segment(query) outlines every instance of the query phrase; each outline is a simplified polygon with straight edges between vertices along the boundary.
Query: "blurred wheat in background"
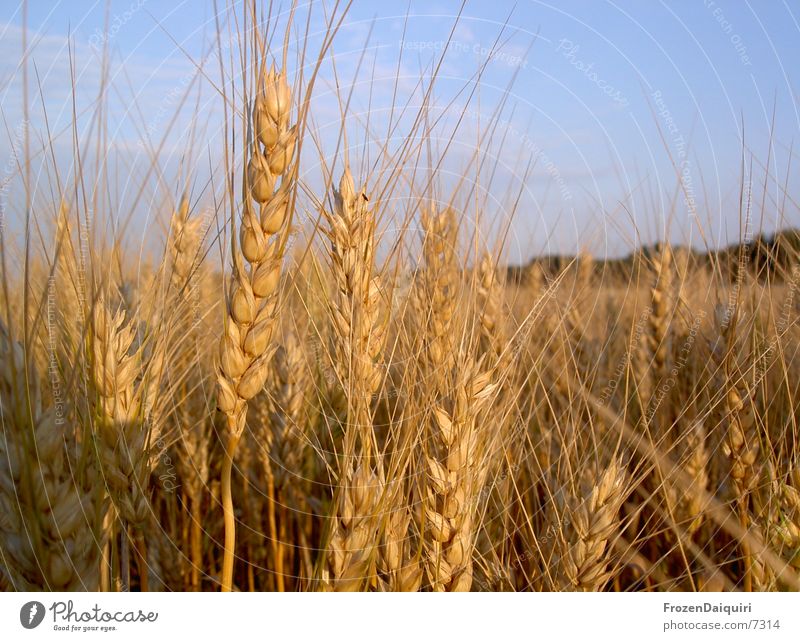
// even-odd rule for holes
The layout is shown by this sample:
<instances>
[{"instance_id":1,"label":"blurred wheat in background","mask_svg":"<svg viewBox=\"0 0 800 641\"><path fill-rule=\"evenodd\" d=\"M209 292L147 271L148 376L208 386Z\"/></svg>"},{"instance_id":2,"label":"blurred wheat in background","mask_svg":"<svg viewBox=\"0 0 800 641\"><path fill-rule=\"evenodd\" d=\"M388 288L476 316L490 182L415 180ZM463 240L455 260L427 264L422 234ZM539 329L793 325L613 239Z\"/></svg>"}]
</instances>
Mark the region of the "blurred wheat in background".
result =
<instances>
[{"instance_id":1,"label":"blurred wheat in background","mask_svg":"<svg viewBox=\"0 0 800 641\"><path fill-rule=\"evenodd\" d=\"M247 3L230 8L234 35L218 31L207 73L225 126L215 161L197 146L184 150L184 166L213 164L207 184L199 184L191 167L182 170L180 184L166 184L155 153L145 174L130 176L124 198L148 203L162 225L143 252L131 240L114 187L120 170L104 163L103 95L88 145L76 142L83 119L74 113L73 165L60 171L46 132L24 130L10 170L22 186L18 220L1 220L0 359L0 585L4 590L546 591L795 590L800 587L800 465L797 424L800 395L800 234L789 229L768 237L747 232L767 208L780 208L781 218L798 220L796 199L766 200L744 188L739 202L740 242L724 249L680 247L664 240L619 258L593 257L589 251L510 264L502 221L493 220L492 200L475 190L492 158L484 151L500 116L465 122L474 143L454 184L436 170L449 151L433 105L437 66L420 75L418 104L397 97L385 137L370 121L369 109L350 120L351 100L328 65L347 8L333 4L324 13L325 35L309 46L308 25L291 13L279 30L270 9ZM314 117L312 99L318 89L342 123L333 153ZM369 83L352 89L369 95Z\"/></svg>"}]
</instances>

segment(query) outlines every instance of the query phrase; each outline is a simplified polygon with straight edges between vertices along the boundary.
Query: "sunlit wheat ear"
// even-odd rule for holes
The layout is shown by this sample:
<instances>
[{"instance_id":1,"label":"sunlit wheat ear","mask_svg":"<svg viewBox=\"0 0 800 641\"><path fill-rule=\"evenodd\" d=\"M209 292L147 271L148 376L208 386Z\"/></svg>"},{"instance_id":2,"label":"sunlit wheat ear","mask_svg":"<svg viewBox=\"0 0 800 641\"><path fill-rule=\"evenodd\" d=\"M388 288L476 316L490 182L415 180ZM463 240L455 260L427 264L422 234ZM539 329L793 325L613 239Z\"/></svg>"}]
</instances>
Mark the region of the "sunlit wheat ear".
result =
<instances>
[{"instance_id":1,"label":"sunlit wheat ear","mask_svg":"<svg viewBox=\"0 0 800 641\"><path fill-rule=\"evenodd\" d=\"M275 320L275 301L283 253L278 233L284 225L293 180L291 163L296 143L296 129L287 127L291 106L291 93L284 73L278 74L271 70L263 76L253 114L254 127L258 142L254 142L245 174L238 250L233 253L233 275L223 336L220 344L218 368L218 407L224 413L230 434L238 440L244 428L248 400L260 391L266 378Z\"/></svg>"},{"instance_id":2,"label":"sunlit wheat ear","mask_svg":"<svg viewBox=\"0 0 800 641\"><path fill-rule=\"evenodd\" d=\"M126 319L124 310L111 311L101 296L92 312L92 356L94 390L97 396L96 447L103 480L120 521L121 545L127 550L129 532L136 547L142 591L147 591L146 531L152 510L149 498L151 477L158 449L153 447L163 426L163 415L154 409L159 398L165 356L163 338L155 337L140 345L135 345L136 335L133 322ZM124 562L121 574L123 590L129 587L128 570Z\"/></svg>"},{"instance_id":3,"label":"sunlit wheat ear","mask_svg":"<svg viewBox=\"0 0 800 641\"><path fill-rule=\"evenodd\" d=\"M0 547L4 560L0 567L0 573L14 590L37 591L42 590L65 591L97 590L99 586L99 566L98 541L102 542L101 533L94 530L92 496L83 492L68 453L76 445L70 442L70 423L75 417L69 407L62 405L44 407L36 370L29 364L26 368L24 349L13 341L4 325L0 322L0 404L3 429L0 435Z\"/></svg>"},{"instance_id":4,"label":"sunlit wheat ear","mask_svg":"<svg viewBox=\"0 0 800 641\"><path fill-rule=\"evenodd\" d=\"M491 404L497 391L497 383L492 382L491 373L479 371L479 364L467 363L458 375L454 398L448 403L434 408L434 418L432 450L425 457L426 475L423 526L426 554L425 562L428 579L433 591L470 591L474 572L472 558L476 534L479 496L485 475L486 441L477 422L482 410Z\"/></svg>"},{"instance_id":5,"label":"sunlit wheat ear","mask_svg":"<svg viewBox=\"0 0 800 641\"><path fill-rule=\"evenodd\" d=\"M375 274L375 220L364 190L357 192L349 168L346 168L334 197L334 214L329 216L327 233L330 239L330 256L335 289L330 311L334 327L335 368L349 402L348 427L360 431L364 447L369 448L371 439L371 399L380 386L382 376L381 359L386 329L386 315L382 302L382 285L380 277Z\"/></svg>"},{"instance_id":6,"label":"sunlit wheat ear","mask_svg":"<svg viewBox=\"0 0 800 641\"><path fill-rule=\"evenodd\" d=\"M572 509L567 517L568 531L561 560L561 569L570 589L584 591L600 591L610 579L609 565L611 541L619 528L619 512L626 490L626 477L618 461L613 461L606 469L579 505Z\"/></svg>"},{"instance_id":7,"label":"sunlit wheat ear","mask_svg":"<svg viewBox=\"0 0 800 641\"><path fill-rule=\"evenodd\" d=\"M271 69L262 73L250 122L254 135L243 180L243 196L238 248L234 243L232 277L217 365L217 405L224 416L228 432L225 460L222 476L222 493L226 530L226 539L222 578L222 591L231 591L233 578L234 521L230 485L232 462L246 423L247 403L262 389L269 370L269 361L273 350L272 339L276 324L277 291L284 249L282 235L296 172L294 157L297 140L297 126L289 126L292 104L292 94L284 72Z\"/></svg>"},{"instance_id":8,"label":"sunlit wheat ear","mask_svg":"<svg viewBox=\"0 0 800 641\"><path fill-rule=\"evenodd\" d=\"M382 291L381 280L375 273L375 222L365 191L357 192L349 168L345 168L338 190L334 194L334 213L326 216L328 220L329 251L335 288L330 310L334 328L333 334L336 374L347 400L347 411L339 473L339 485L333 505L329 568L332 585L337 590L358 590L358 583L366 578L374 547L378 523L375 512L382 489L382 474L374 449L372 400L381 385L382 374L382 352L386 329L386 315L381 301ZM368 480L369 488L358 487Z\"/></svg>"},{"instance_id":9,"label":"sunlit wheat ear","mask_svg":"<svg viewBox=\"0 0 800 641\"><path fill-rule=\"evenodd\" d=\"M184 551L186 559L191 559L190 575L182 584L196 591L200 588L202 563L202 507L203 495L210 476L209 450L211 442L210 423L206 414L206 401L203 391L207 369L197 366L206 360L201 329L201 320L206 308L201 299L204 282L202 268L202 221L198 216L190 217L188 198L184 196L171 217L167 259L168 263L169 288L163 304L169 308L162 315L165 320L160 336L170 353L166 377L170 385L159 397L169 399L171 416L178 428L178 446L175 452L176 462L189 504L183 517L189 520L188 550ZM166 558L160 561L161 578L169 576L174 565ZM155 541L164 547L163 537L156 537ZM170 456L165 452L159 452L161 457ZM155 552L167 552L163 549Z\"/></svg>"},{"instance_id":10,"label":"sunlit wheat ear","mask_svg":"<svg viewBox=\"0 0 800 641\"><path fill-rule=\"evenodd\" d=\"M459 275L457 260L457 229L454 210L447 208L441 214L433 210L423 212L421 221L424 235L423 240L423 267L413 300L420 318L425 325L424 344L424 351L429 370L440 374L452 368L455 339L452 329L456 307Z\"/></svg>"},{"instance_id":11,"label":"sunlit wheat ear","mask_svg":"<svg viewBox=\"0 0 800 641\"><path fill-rule=\"evenodd\" d=\"M82 287L84 286L82 269L76 257L73 242L69 208L63 200L59 210L57 222L56 240L57 246L57 258L55 268L57 288L57 297L64 337L69 344L62 348L67 352L66 357L71 360L75 358L80 346L86 313L86 302Z\"/></svg>"},{"instance_id":12,"label":"sunlit wheat ear","mask_svg":"<svg viewBox=\"0 0 800 641\"><path fill-rule=\"evenodd\" d=\"M104 477L113 502L122 519L131 524L142 524L147 520L148 510L146 491L149 474L147 429L142 420L141 396L137 392L135 382L141 373L140 351L134 345L136 331L121 309L113 313L108 307L103 297L94 305L92 321L92 344L94 388L98 396L98 452Z\"/></svg>"},{"instance_id":13,"label":"sunlit wheat ear","mask_svg":"<svg viewBox=\"0 0 800 641\"><path fill-rule=\"evenodd\" d=\"M378 509L381 485L375 473L369 470L365 463L360 463L354 472L345 477L339 485L333 518L332 531L328 545L328 559L329 567L324 570L322 589L333 589L344 592L358 591L363 588L374 561L372 553L374 549L376 528L376 514Z\"/></svg>"},{"instance_id":14,"label":"sunlit wheat ear","mask_svg":"<svg viewBox=\"0 0 800 641\"><path fill-rule=\"evenodd\" d=\"M172 217L170 226L169 251L172 271L171 276L173 294L180 299L191 300L192 292L192 277L199 260L201 236L200 231L201 219L197 217L189 219L189 201L184 197Z\"/></svg>"},{"instance_id":15,"label":"sunlit wheat ear","mask_svg":"<svg viewBox=\"0 0 800 641\"><path fill-rule=\"evenodd\" d=\"M745 384L737 388L734 384L730 384L727 389L725 406L728 420L727 436L723 446L723 451L730 460L731 468L730 472L739 497L752 490L757 478L755 467L759 446L755 431L755 410L752 399Z\"/></svg>"}]
</instances>

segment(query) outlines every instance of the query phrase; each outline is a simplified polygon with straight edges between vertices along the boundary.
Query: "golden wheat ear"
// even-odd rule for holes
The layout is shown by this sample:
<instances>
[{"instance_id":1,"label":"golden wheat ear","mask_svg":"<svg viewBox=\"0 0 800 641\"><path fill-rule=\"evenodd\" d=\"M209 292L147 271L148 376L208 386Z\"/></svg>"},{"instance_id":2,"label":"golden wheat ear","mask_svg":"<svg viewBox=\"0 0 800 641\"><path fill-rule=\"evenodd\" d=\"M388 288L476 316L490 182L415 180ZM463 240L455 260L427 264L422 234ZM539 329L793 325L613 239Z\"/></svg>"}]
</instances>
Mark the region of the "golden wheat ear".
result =
<instances>
[{"instance_id":1,"label":"golden wheat ear","mask_svg":"<svg viewBox=\"0 0 800 641\"><path fill-rule=\"evenodd\" d=\"M571 510L568 517L569 525L569 533L561 560L561 568L568 585L572 589L583 591L599 591L605 586L611 575L608 568L612 539L619 528L618 514L627 489L626 476L619 462L615 461L610 464L578 505Z\"/></svg>"},{"instance_id":2,"label":"golden wheat ear","mask_svg":"<svg viewBox=\"0 0 800 641\"><path fill-rule=\"evenodd\" d=\"M281 232L286 221L295 183L296 167L293 162L297 143L297 127L289 126L292 110L292 93L284 71L277 72L272 68L261 77L250 122L255 135L243 179L243 197L238 246L233 242L233 275L217 366L217 405L225 418L228 434L222 477L223 510L226 530L222 577L222 591L231 591L233 582L233 547L235 543L234 519L230 484L233 459L246 424L247 403L262 390L268 374L270 359L274 350L273 339L277 322L277 293L285 245Z\"/></svg>"}]
</instances>

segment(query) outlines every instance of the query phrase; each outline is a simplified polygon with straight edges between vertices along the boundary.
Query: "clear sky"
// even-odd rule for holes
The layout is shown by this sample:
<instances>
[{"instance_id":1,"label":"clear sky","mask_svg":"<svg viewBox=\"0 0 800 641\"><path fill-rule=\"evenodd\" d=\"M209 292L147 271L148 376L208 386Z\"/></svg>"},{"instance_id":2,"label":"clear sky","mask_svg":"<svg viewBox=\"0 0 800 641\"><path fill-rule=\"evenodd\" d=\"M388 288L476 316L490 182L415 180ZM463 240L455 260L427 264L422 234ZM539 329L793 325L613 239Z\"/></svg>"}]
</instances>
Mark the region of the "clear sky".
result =
<instances>
[{"instance_id":1,"label":"clear sky","mask_svg":"<svg viewBox=\"0 0 800 641\"><path fill-rule=\"evenodd\" d=\"M752 179L756 215L760 217L764 176L769 158L769 178L763 214L767 231L781 224L800 226L797 142L800 123L797 64L800 59L800 2L780 1L681 0L672 2L635 2L500 0L467 2L452 34L460 3L440 0L406 2L355 1L333 51L343 83L373 81L371 104L358 91L353 114L385 113L394 98L394 85L411 92L420 73L449 44L436 93L442 106L486 63L478 98L467 104L457 100L446 117L485 124L497 104L504 103L500 125L485 146L496 174L485 204L499 220L511 215L517 195L509 259L517 260L538 252L571 251L584 244L597 254L620 252L640 241L649 242L669 234L673 240L701 244L692 216L697 213L712 245L738 238L738 203L743 144L748 179ZM164 166L176 165L192 130L210 145L220 142L220 101L202 77L197 78L195 62L202 59L216 28L212 1L96 1L28 2L31 73L31 130L42 133L44 124L38 81L52 132L57 132L56 153L69 158L72 99L68 45L72 37L75 62L76 101L86 127L99 88L101 52L106 44L113 55L109 75L109 135L115 148L145 156L137 142L146 135L160 150ZM22 10L13 1L0 4L0 94L2 159L12 158L23 116L21 94ZM322 81L315 105L320 130L336 129L338 109L331 93L331 74ZM469 158L470 130L465 124L442 174L454 176ZM355 78L356 59L367 44L369 65ZM13 181L5 180L2 198L13 201ZM314 25L319 26L324 6L316 3ZM183 102L187 87L202 94ZM537 160L530 175L524 172L531 158ZM677 190L677 171L683 175L683 190Z\"/></svg>"}]
</instances>

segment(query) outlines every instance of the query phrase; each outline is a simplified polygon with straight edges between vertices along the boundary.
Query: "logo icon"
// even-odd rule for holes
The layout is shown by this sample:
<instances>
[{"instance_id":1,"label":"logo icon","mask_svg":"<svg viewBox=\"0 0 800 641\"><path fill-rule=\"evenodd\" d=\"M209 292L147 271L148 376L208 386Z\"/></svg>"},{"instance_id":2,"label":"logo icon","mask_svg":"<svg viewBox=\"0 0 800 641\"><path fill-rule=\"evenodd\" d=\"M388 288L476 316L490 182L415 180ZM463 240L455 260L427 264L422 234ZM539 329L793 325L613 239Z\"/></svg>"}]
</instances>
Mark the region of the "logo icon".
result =
<instances>
[{"instance_id":1,"label":"logo icon","mask_svg":"<svg viewBox=\"0 0 800 641\"><path fill-rule=\"evenodd\" d=\"M45 608L43 604L37 601L32 601L23 605L20 611L20 621L23 627L27 629L34 629L43 621L45 614Z\"/></svg>"}]
</instances>

